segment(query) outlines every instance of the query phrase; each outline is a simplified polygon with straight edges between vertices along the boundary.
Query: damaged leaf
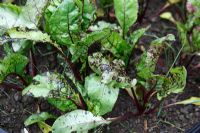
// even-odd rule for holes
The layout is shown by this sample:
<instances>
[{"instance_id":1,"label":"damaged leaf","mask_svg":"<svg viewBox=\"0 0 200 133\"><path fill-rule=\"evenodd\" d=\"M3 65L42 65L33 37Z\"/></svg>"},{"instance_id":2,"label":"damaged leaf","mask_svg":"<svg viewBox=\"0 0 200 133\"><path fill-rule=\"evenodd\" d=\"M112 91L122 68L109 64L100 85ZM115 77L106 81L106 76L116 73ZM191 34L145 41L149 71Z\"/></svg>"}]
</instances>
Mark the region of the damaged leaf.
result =
<instances>
[{"instance_id":1,"label":"damaged leaf","mask_svg":"<svg viewBox=\"0 0 200 133\"><path fill-rule=\"evenodd\" d=\"M106 120L99 116L94 116L91 112L82 110L76 110L59 117L54 123L52 127L52 133L64 133L81 132L86 132L92 129L101 125L110 124L110 122Z\"/></svg>"},{"instance_id":2,"label":"damaged leaf","mask_svg":"<svg viewBox=\"0 0 200 133\"><path fill-rule=\"evenodd\" d=\"M11 54L7 56L2 60L0 60L0 83L3 82L3 81L7 75L12 74L10 73L15 73L21 76L25 76L24 73L24 69L28 62L28 61L27 57L26 57L22 55L13 53L14 54Z\"/></svg>"}]
</instances>

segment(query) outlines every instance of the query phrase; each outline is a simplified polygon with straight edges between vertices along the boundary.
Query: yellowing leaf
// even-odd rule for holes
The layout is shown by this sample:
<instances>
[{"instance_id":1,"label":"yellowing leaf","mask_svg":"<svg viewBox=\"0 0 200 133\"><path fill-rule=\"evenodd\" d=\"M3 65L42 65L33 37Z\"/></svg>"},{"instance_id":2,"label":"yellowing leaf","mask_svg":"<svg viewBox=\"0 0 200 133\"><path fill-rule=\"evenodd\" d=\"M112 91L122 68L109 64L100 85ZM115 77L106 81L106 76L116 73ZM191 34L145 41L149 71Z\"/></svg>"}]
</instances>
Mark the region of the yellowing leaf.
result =
<instances>
[{"instance_id":1,"label":"yellowing leaf","mask_svg":"<svg viewBox=\"0 0 200 133\"><path fill-rule=\"evenodd\" d=\"M169 0L167 1L171 4L175 4L183 0Z\"/></svg>"},{"instance_id":2,"label":"yellowing leaf","mask_svg":"<svg viewBox=\"0 0 200 133\"><path fill-rule=\"evenodd\" d=\"M176 21L170 12L165 12L163 13L159 16L163 19L166 19L174 23L176 23Z\"/></svg>"},{"instance_id":3,"label":"yellowing leaf","mask_svg":"<svg viewBox=\"0 0 200 133\"><path fill-rule=\"evenodd\" d=\"M193 104L199 106L200 106L200 97L191 97L191 98L180 102L174 103L177 104Z\"/></svg>"}]
</instances>

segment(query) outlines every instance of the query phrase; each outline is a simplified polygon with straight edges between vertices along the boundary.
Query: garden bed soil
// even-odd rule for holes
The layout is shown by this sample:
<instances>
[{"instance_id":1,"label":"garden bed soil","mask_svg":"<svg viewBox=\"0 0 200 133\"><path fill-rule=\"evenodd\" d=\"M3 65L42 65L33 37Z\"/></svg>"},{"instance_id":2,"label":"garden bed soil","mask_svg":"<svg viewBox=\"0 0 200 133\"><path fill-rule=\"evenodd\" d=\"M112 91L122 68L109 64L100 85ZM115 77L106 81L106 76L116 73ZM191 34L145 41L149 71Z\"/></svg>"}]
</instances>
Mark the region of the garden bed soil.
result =
<instances>
[{"instance_id":1,"label":"garden bed soil","mask_svg":"<svg viewBox=\"0 0 200 133\"><path fill-rule=\"evenodd\" d=\"M144 132L145 127L149 133L175 133L184 132L191 128L196 123L200 122L200 107L189 105L184 106L182 105L178 105L176 106L172 106L167 108L163 108L157 117L158 113L156 112L148 116L141 116L124 121L116 123L112 123L111 125L99 128L96 132L109 133L133 133L135 132L140 133ZM29 115L38 111L38 109L41 111L49 111L54 110L49 104L45 102L41 99L39 100L26 96L22 96L20 91L18 91L0 87L0 127L9 133L19 133L23 132L24 128L24 121ZM170 96L163 102L163 106L179 101L186 99L192 96L200 96L200 67L194 67L198 65L198 61L200 64L200 57L195 57L195 58L188 68L188 75L187 86L185 90L182 94L174 95ZM158 18L155 20L149 20L150 16L158 11L161 6L163 6L165 2L160 0L150 0L150 4L147 10L146 19L144 21L151 23L150 33L152 33L158 36L163 36L169 33L177 34L176 28L169 22L162 20ZM125 91L121 91L119 98L112 112L105 117L113 117L121 115L130 110L136 110L130 98ZM56 61L55 56L53 53L52 55L44 56L37 59L37 67L39 71L44 71L47 69L54 69L56 66ZM36 125L25 128L31 133L40 133L40 131ZM149 40L147 39L142 39L141 44L149 43ZM45 48L38 48L44 53L46 53ZM0 57L2 57L4 53L0 52ZM174 45L179 45L177 41ZM58 112L51 112L56 114Z\"/></svg>"}]
</instances>

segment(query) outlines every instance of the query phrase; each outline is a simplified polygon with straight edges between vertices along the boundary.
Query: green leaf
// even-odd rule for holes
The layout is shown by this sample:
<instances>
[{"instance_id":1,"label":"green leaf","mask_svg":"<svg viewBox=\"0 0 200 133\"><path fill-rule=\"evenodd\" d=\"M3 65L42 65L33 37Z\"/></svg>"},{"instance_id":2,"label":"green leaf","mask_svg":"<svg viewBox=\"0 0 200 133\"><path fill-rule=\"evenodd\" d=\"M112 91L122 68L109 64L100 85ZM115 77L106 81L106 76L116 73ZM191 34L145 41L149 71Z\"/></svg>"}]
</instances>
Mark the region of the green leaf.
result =
<instances>
[{"instance_id":1,"label":"green leaf","mask_svg":"<svg viewBox=\"0 0 200 133\"><path fill-rule=\"evenodd\" d=\"M200 106L200 98L198 97L193 97L189 98L189 99L178 102L177 102L173 104L185 104L183 105L189 104L193 104L199 106Z\"/></svg>"},{"instance_id":2,"label":"green leaf","mask_svg":"<svg viewBox=\"0 0 200 133\"><path fill-rule=\"evenodd\" d=\"M46 13L47 13L46 18L47 32L51 35L52 39L56 41L59 44L64 45L68 45L68 46L72 44L77 41L77 35L75 34L78 34L80 29L80 26L78 25L80 17L79 9L76 5L74 1L75 0L63 0L57 7L55 6L50 5L50 7L48 7Z\"/></svg>"},{"instance_id":3,"label":"green leaf","mask_svg":"<svg viewBox=\"0 0 200 133\"><path fill-rule=\"evenodd\" d=\"M0 29L6 29L13 28L16 24L17 18L18 20L19 15L21 12L21 8L17 6L10 4L0 4L0 23L1 21L0 25Z\"/></svg>"},{"instance_id":4,"label":"green leaf","mask_svg":"<svg viewBox=\"0 0 200 133\"><path fill-rule=\"evenodd\" d=\"M123 38L119 35L120 34L116 32L112 32L109 37L104 39L103 41L102 39L102 45L105 49L109 51L116 57L123 60L125 63L126 65L127 63L132 50L130 45L126 43L126 41L122 39Z\"/></svg>"},{"instance_id":5,"label":"green leaf","mask_svg":"<svg viewBox=\"0 0 200 133\"><path fill-rule=\"evenodd\" d=\"M43 122L47 120L48 119L56 119L56 117L55 116L50 114L46 112L42 112L42 113L33 114L26 119L24 123L26 127L27 126L40 122Z\"/></svg>"},{"instance_id":6,"label":"green leaf","mask_svg":"<svg viewBox=\"0 0 200 133\"><path fill-rule=\"evenodd\" d=\"M115 14L118 21L123 30L124 34L126 34L128 32L130 27L135 23L137 19L138 9L138 0L114 0L114 2Z\"/></svg>"},{"instance_id":7,"label":"green leaf","mask_svg":"<svg viewBox=\"0 0 200 133\"><path fill-rule=\"evenodd\" d=\"M155 47L157 46L158 47L162 45L163 45L164 42L169 41L175 41L176 40L174 35L172 34L168 34L168 35L157 39L151 42L151 45Z\"/></svg>"},{"instance_id":8,"label":"green leaf","mask_svg":"<svg viewBox=\"0 0 200 133\"><path fill-rule=\"evenodd\" d=\"M195 14L193 15L196 16L198 19L200 15L200 1L198 0L187 0L187 2L193 4L191 5L195 7L192 8L195 8L195 11L191 13Z\"/></svg>"},{"instance_id":9,"label":"green leaf","mask_svg":"<svg viewBox=\"0 0 200 133\"><path fill-rule=\"evenodd\" d=\"M0 83L3 82L4 78L8 75L12 73L16 73L22 76L24 76L24 69L28 62L28 61L27 57L26 57L22 55L13 53L14 54L11 54L7 56L2 60L0 60Z\"/></svg>"},{"instance_id":10,"label":"green leaf","mask_svg":"<svg viewBox=\"0 0 200 133\"><path fill-rule=\"evenodd\" d=\"M23 39L19 39L19 40L12 42L12 48L14 52L17 52L23 55L27 53L28 50L29 52L29 49L33 46L33 42L29 40Z\"/></svg>"},{"instance_id":11,"label":"green leaf","mask_svg":"<svg viewBox=\"0 0 200 133\"><path fill-rule=\"evenodd\" d=\"M0 29L10 29L16 27L26 28L33 29L37 29L37 26L41 17L43 10L46 5L48 1L49 0L27 0L27 2L25 6L21 7L10 4L0 4L0 21L1 21L0 25Z\"/></svg>"},{"instance_id":12,"label":"green leaf","mask_svg":"<svg viewBox=\"0 0 200 133\"><path fill-rule=\"evenodd\" d=\"M87 96L88 101L87 103L90 111L97 115L103 115L111 111L112 111L113 108L118 97L119 91L119 89L111 87L102 83L100 77L93 74L94 75L87 76L85 80L85 89Z\"/></svg>"},{"instance_id":13,"label":"green leaf","mask_svg":"<svg viewBox=\"0 0 200 133\"><path fill-rule=\"evenodd\" d=\"M200 31L196 29L194 29L192 35L192 39L193 45L192 45L194 48L195 52L200 50Z\"/></svg>"},{"instance_id":14,"label":"green leaf","mask_svg":"<svg viewBox=\"0 0 200 133\"><path fill-rule=\"evenodd\" d=\"M46 6L48 4L48 0L27 0L26 5L22 7L22 11L19 17L19 20L18 18L19 23L24 23L28 28L33 29L37 29L38 24L39 26L39 21L42 16Z\"/></svg>"},{"instance_id":15,"label":"green leaf","mask_svg":"<svg viewBox=\"0 0 200 133\"><path fill-rule=\"evenodd\" d=\"M82 110L76 110L59 117L54 123L52 127L52 133L64 133L81 132L85 132L89 131L89 130L101 125L109 124L110 122L106 120L99 116L95 116L90 112Z\"/></svg>"},{"instance_id":16,"label":"green leaf","mask_svg":"<svg viewBox=\"0 0 200 133\"><path fill-rule=\"evenodd\" d=\"M51 92L51 91L59 89L61 89L63 88L63 86L60 85L63 83L59 80L59 76L55 74L46 73L42 75L38 75L33 78L33 83L31 84L23 90L22 95L26 95L25 94L34 96L35 97L44 97L44 98L49 96ZM59 87L61 86L61 87L61 88Z\"/></svg>"},{"instance_id":17,"label":"green leaf","mask_svg":"<svg viewBox=\"0 0 200 133\"><path fill-rule=\"evenodd\" d=\"M16 29L12 29L7 31L9 35L10 38L13 39L17 40L18 41L14 41L13 45L16 44L20 44L21 42L21 45L26 45L24 46L20 46L23 47L25 49L29 47L31 47L32 43L32 42L29 41L39 42L43 42L44 44L44 42L48 43L52 45L56 48L61 52L63 52L59 45L55 43L51 40L49 35L38 30L39 31L17 31ZM26 51L21 51L24 52Z\"/></svg>"},{"instance_id":18,"label":"green leaf","mask_svg":"<svg viewBox=\"0 0 200 133\"><path fill-rule=\"evenodd\" d=\"M93 71L97 73L97 74L101 76L101 82L112 87L117 88L126 88L133 87L131 84L132 81L131 80L126 74L125 68L125 64L122 60L112 59L108 57L110 56L103 56L103 54L99 52L95 53L91 56L88 57L88 61L89 65Z\"/></svg>"},{"instance_id":19,"label":"green leaf","mask_svg":"<svg viewBox=\"0 0 200 133\"><path fill-rule=\"evenodd\" d=\"M37 42L52 42L49 35L45 33L43 33L40 31L17 31L14 29L10 30L8 30L8 32L9 36L13 39L24 39L31 40Z\"/></svg>"},{"instance_id":20,"label":"green leaf","mask_svg":"<svg viewBox=\"0 0 200 133\"><path fill-rule=\"evenodd\" d=\"M78 84L72 85L70 85L74 82L71 83L67 81L65 76L64 78L62 75L54 73L43 73L45 74L35 76L33 79L33 83L31 84L22 91L22 95L30 95L34 97L42 97L46 98L49 102L51 104L59 109L63 111L70 110L72 110L77 107L76 106L72 101L67 98L69 97L78 104L80 104L79 98L76 90L74 89L78 89L80 88ZM78 88L73 88L74 86Z\"/></svg>"},{"instance_id":21,"label":"green leaf","mask_svg":"<svg viewBox=\"0 0 200 133\"><path fill-rule=\"evenodd\" d=\"M142 79L147 80L151 78L156 67L157 61L161 53L166 46L166 45L163 44L167 41L174 41L175 39L174 35L168 34L170 35L164 36L166 37L159 38L151 42L150 48L146 51L145 51L141 57L139 62L136 66L137 72L137 76L138 76Z\"/></svg>"},{"instance_id":22,"label":"green leaf","mask_svg":"<svg viewBox=\"0 0 200 133\"><path fill-rule=\"evenodd\" d=\"M179 23L177 21L177 27L179 35L182 45L184 45L184 52L194 51L193 50L193 49L194 48L190 47L189 42L187 36L187 28L185 24Z\"/></svg>"},{"instance_id":23,"label":"green leaf","mask_svg":"<svg viewBox=\"0 0 200 133\"><path fill-rule=\"evenodd\" d=\"M103 21L99 21L94 25L90 26L89 29L91 31L100 31L104 29L110 29L114 31L119 31L120 33L121 29L121 28L114 23L113 24Z\"/></svg>"},{"instance_id":24,"label":"green leaf","mask_svg":"<svg viewBox=\"0 0 200 133\"><path fill-rule=\"evenodd\" d=\"M147 28L142 28L135 31L130 34L130 38L132 45L133 48L135 45L138 41L145 33L149 28L150 27L145 27Z\"/></svg>"},{"instance_id":25,"label":"green leaf","mask_svg":"<svg viewBox=\"0 0 200 133\"><path fill-rule=\"evenodd\" d=\"M170 70L170 76L168 77L162 76L158 76L157 79L157 81L158 79L156 88L157 92L157 96L158 100L160 100L166 97L172 93L179 93L183 91L186 85L187 72L185 68L186 67L177 67Z\"/></svg>"},{"instance_id":26,"label":"green leaf","mask_svg":"<svg viewBox=\"0 0 200 133\"><path fill-rule=\"evenodd\" d=\"M87 59L88 49L90 46L96 42L98 42L102 40L103 39L108 37L110 33L110 30L106 29L105 29L101 31L96 31L86 35L87 36L83 37L81 41L77 42L77 44L72 44L69 49L70 49L70 51L72 55L72 61L74 62L78 60L78 59L82 59L80 60L85 61Z\"/></svg>"},{"instance_id":27,"label":"green leaf","mask_svg":"<svg viewBox=\"0 0 200 133\"><path fill-rule=\"evenodd\" d=\"M82 22L83 20L82 24L82 28L85 30L87 30L90 25L93 20L94 22L95 17L95 13L96 11L94 6L90 0L84 0L84 7L82 4L81 12L82 10L81 14L82 12L82 20L83 18Z\"/></svg>"},{"instance_id":28,"label":"green leaf","mask_svg":"<svg viewBox=\"0 0 200 133\"><path fill-rule=\"evenodd\" d=\"M48 98L47 101L48 99L48 103L49 103L60 110L64 112L73 110L77 109L76 105L70 100L66 99L56 98Z\"/></svg>"},{"instance_id":29,"label":"green leaf","mask_svg":"<svg viewBox=\"0 0 200 133\"><path fill-rule=\"evenodd\" d=\"M44 122L38 122L38 126L39 126L43 133L48 133L52 131L52 130L51 126L50 126Z\"/></svg>"}]
</instances>

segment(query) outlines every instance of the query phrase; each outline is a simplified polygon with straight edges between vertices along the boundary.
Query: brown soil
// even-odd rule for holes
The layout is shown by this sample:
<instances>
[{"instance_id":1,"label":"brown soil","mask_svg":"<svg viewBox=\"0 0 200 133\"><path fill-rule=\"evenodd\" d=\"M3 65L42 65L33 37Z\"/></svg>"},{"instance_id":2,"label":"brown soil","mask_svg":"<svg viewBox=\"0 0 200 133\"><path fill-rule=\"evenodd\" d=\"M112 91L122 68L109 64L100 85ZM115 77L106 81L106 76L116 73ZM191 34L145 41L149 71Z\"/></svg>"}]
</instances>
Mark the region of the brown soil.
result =
<instances>
[{"instance_id":1,"label":"brown soil","mask_svg":"<svg viewBox=\"0 0 200 133\"><path fill-rule=\"evenodd\" d=\"M142 116L131 119L117 123L114 123L108 126L101 128L95 132L116 133L133 133L135 132L140 133L144 132L144 123L147 119L147 126L148 132L153 133L173 133L184 132L192 127L196 123L200 122L200 108L192 105L183 106L179 105L180 106L174 106L167 108L162 109L160 113L159 117L157 117L157 113L152 114L149 116ZM5 88L0 87L0 127L9 133L20 133L25 128L23 122L31 113L35 113L39 107L41 111L48 111L52 109L47 103L42 100L37 100L26 96L22 96L20 92L13 90L9 90ZM169 96L163 103L163 106L188 98L192 96L200 96L200 87L199 68L194 68L200 61L200 57L196 57L188 69L188 80L186 90L181 94ZM158 18L152 22L148 18L157 12L161 6L163 6L165 2L160 0L150 0L150 4L147 13L145 21L152 24L149 33L154 34L158 36L163 36L169 33L178 34L173 24L162 20ZM111 117L118 116L130 110L136 110L131 100L127 94L122 91L112 113L110 113L106 116ZM57 66L54 65L56 60L54 55L37 58L37 63L39 72L47 70L45 68L53 69ZM36 125L35 126L26 127L31 133L40 133L40 131ZM142 43L144 44L149 42L149 40L142 39ZM2 57L4 53L0 52L0 57ZM180 45L177 40L176 45ZM41 51L45 53L48 51Z\"/></svg>"}]
</instances>

